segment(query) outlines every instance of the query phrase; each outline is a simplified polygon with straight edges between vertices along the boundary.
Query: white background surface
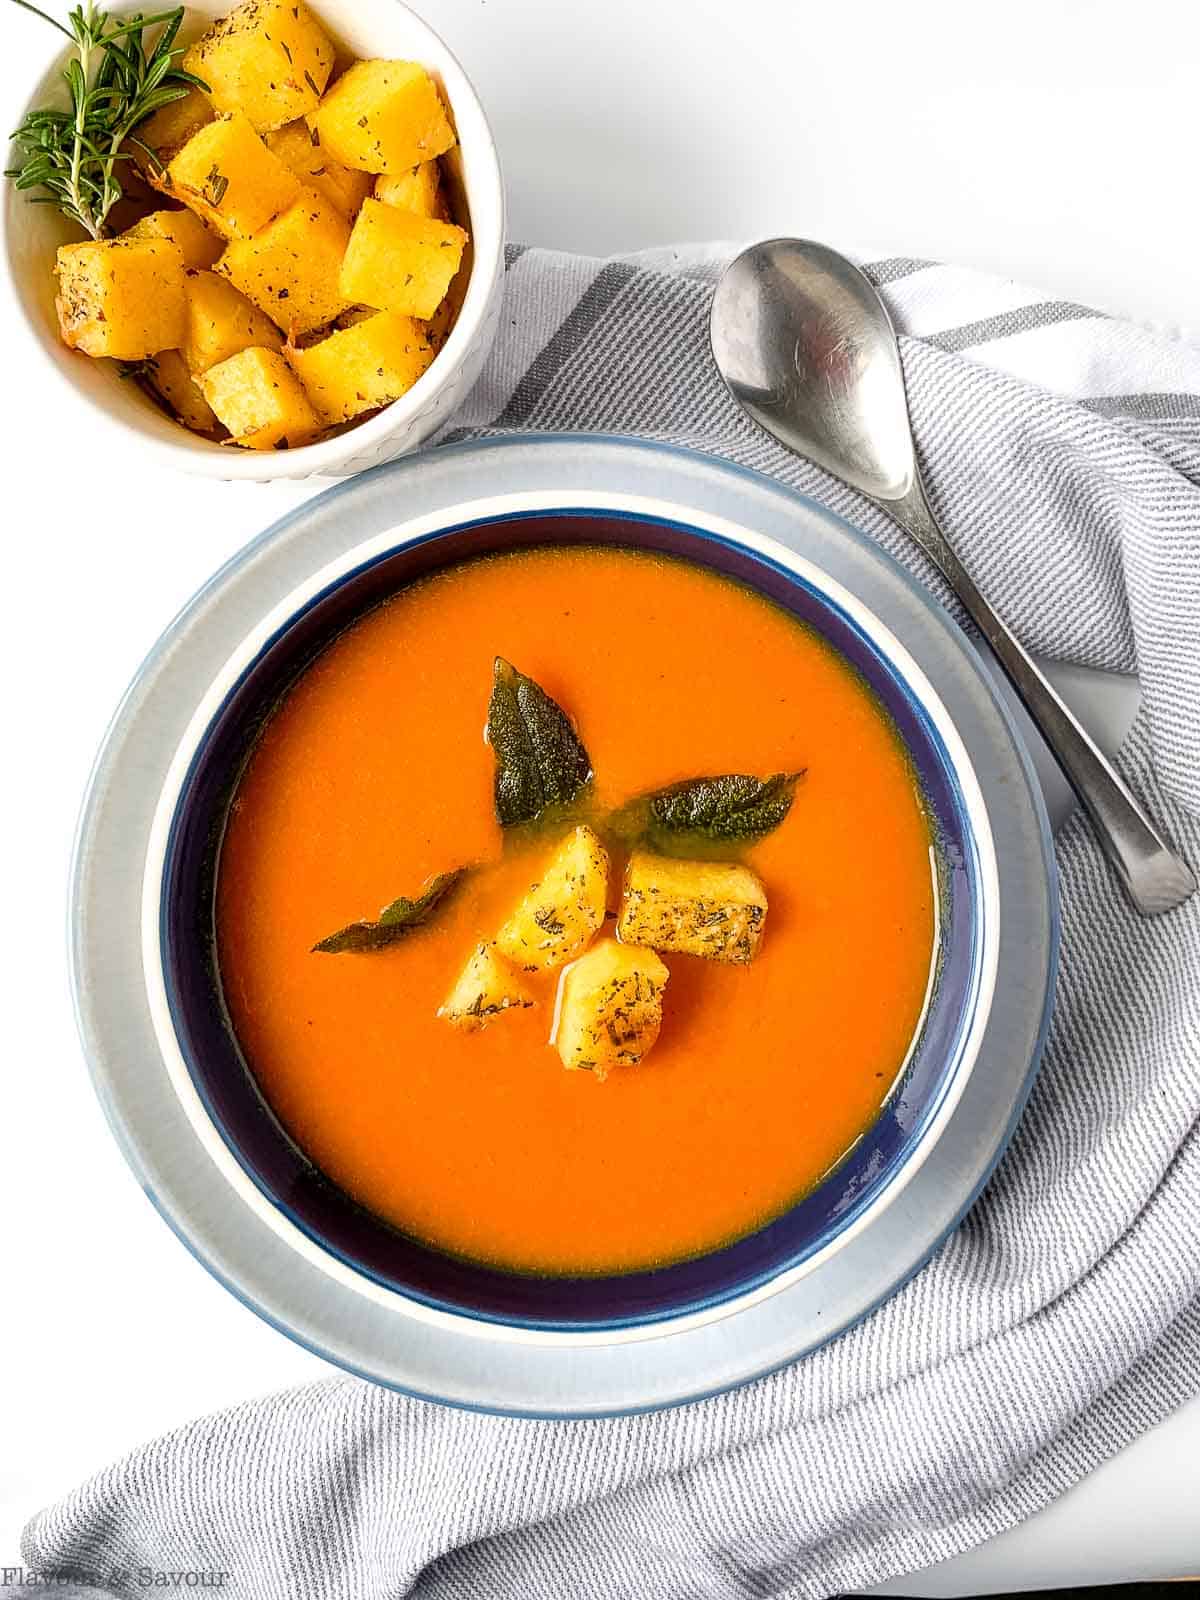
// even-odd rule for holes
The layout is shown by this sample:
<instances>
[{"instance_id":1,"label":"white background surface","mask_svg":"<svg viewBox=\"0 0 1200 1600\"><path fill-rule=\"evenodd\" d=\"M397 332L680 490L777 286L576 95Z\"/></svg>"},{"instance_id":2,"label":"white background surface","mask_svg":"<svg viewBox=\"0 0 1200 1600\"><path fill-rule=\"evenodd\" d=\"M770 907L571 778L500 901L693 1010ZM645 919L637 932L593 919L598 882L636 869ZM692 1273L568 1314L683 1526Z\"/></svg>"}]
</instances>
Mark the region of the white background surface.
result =
<instances>
[{"instance_id":1,"label":"white background surface","mask_svg":"<svg viewBox=\"0 0 1200 1600\"><path fill-rule=\"evenodd\" d=\"M889 254L945 256L1042 284L1057 295L1166 323L1200 326L1194 187L1200 12L1189 0L1013 0L1002 9L942 0L817 6L788 0L610 0L603 6L551 6L543 0L425 0L421 8L462 57L493 117L510 188L512 237L601 253L675 240L800 232ZM91 757L118 696L160 628L221 559L311 490L170 480L140 475L135 459L89 460L87 435L9 324L0 347L6 573L0 655L5 770L0 795L5 1046L0 1061L0 1428L0 1564L14 1557L25 1516L141 1440L199 1412L328 1370L260 1323L205 1275L152 1213L107 1135L77 1048L66 990L63 913L70 834ZM1200 1402L1026 1526L897 1590L933 1594L1200 1572ZM10 127L24 98L23 53L43 23L7 7L0 16L0 108Z\"/></svg>"}]
</instances>

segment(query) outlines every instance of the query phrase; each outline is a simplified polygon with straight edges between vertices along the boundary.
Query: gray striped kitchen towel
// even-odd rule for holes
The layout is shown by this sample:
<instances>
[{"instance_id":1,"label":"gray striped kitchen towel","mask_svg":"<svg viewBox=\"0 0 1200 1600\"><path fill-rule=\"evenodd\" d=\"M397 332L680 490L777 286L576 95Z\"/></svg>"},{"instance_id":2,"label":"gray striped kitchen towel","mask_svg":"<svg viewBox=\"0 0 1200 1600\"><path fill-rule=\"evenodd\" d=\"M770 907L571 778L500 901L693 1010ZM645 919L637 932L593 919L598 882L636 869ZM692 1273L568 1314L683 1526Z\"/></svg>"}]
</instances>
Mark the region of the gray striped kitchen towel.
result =
<instances>
[{"instance_id":1,"label":"gray striped kitchen towel","mask_svg":"<svg viewBox=\"0 0 1200 1600\"><path fill-rule=\"evenodd\" d=\"M1060 993L1043 1071L1011 1148L982 1199L928 1267L868 1320L812 1357L730 1395L654 1416L560 1424L455 1413L340 1376L203 1419L139 1450L32 1520L23 1559L38 1572L74 1573L117 1595L142 1593L146 1573L195 1573L240 1600L375 1600L412 1594L443 1600L753 1600L850 1590L954 1554L1027 1517L1200 1388L1200 899L1155 921L1133 916L1078 816L1058 837L1064 913ZM1177 330L1137 326L949 266L894 258L869 262L901 328L914 420L934 499L979 579L1038 652L1141 674L1145 698L1120 763L1187 857L1200 863L1200 346ZM935 574L878 513L818 471L791 458L743 422L709 367L705 321L719 250L679 250L604 262L512 249L503 331L484 377L454 425L456 437L505 430L602 429L686 443L773 474L852 518L949 603Z\"/></svg>"}]
</instances>

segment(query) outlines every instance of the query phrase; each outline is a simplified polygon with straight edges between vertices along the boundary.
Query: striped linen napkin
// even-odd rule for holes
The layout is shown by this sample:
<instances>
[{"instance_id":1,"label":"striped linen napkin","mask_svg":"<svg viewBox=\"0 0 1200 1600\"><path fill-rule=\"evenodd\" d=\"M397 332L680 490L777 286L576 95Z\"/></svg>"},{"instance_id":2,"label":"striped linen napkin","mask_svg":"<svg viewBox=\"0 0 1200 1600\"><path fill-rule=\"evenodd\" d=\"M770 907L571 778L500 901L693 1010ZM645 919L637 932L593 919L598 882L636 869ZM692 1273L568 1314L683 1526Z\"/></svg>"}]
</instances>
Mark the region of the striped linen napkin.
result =
<instances>
[{"instance_id":1,"label":"striped linen napkin","mask_svg":"<svg viewBox=\"0 0 1200 1600\"><path fill-rule=\"evenodd\" d=\"M1060 994L1042 1073L1012 1146L984 1196L927 1268L867 1321L809 1358L733 1394L658 1415L563 1424L502 1419L441 1409L341 1376L203 1419L137 1451L31 1521L23 1558L36 1571L89 1574L105 1593L140 1594L139 1571L225 1573L223 1593L252 1600L374 1600L411 1594L443 1600L734 1600L850 1590L951 1556L1032 1514L1200 1388L1200 897L1161 919L1139 920L1125 903L1088 828L1075 815L1057 840L1064 906ZM1187 858L1200 863L1200 346L1177 330L1134 325L955 267L891 258L867 262L900 327L914 421L933 499L979 580L1037 652L1142 675L1144 701L1119 763ZM678 249L605 262L512 248L501 339L450 437L511 430L602 429L690 444L773 474L854 519L950 605L930 566L878 512L744 423L714 375L707 355L707 306L722 249Z\"/></svg>"}]
</instances>

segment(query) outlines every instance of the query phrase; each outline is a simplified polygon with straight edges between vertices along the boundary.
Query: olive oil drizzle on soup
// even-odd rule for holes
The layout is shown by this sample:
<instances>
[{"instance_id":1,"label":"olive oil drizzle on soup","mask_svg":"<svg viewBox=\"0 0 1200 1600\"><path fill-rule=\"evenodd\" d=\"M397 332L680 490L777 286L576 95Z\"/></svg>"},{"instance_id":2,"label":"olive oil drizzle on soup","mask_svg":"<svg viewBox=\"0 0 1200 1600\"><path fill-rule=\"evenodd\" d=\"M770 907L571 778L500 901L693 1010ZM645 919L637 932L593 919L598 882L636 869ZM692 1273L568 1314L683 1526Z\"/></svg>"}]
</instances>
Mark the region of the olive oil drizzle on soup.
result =
<instances>
[{"instance_id":1,"label":"olive oil drizzle on soup","mask_svg":"<svg viewBox=\"0 0 1200 1600\"><path fill-rule=\"evenodd\" d=\"M300 678L266 726L233 798L216 885L218 958L225 999L246 1060L279 1119L309 1157L355 1199L403 1231L449 1252L522 1272L597 1273L640 1269L701 1253L755 1229L815 1185L877 1116L908 1050L923 1006L936 933L929 827L908 759L890 722L859 676L818 636L753 591L685 562L608 548L550 547L459 564L403 590L339 637ZM760 948L746 966L669 953L661 1037L642 1062L609 1072L566 1071L550 1041L558 973L532 977L533 1004L505 1012L474 1033L449 1025L437 1013L474 946L495 934L567 828L503 838L493 809L494 757L481 735L496 655L516 663L569 712L591 755L596 819L649 791L699 774L805 772L786 821L736 853L764 884L770 904ZM354 956L313 953L319 939L464 863L479 864L424 926L388 948ZM612 910L621 888L622 847L609 837Z\"/></svg>"}]
</instances>

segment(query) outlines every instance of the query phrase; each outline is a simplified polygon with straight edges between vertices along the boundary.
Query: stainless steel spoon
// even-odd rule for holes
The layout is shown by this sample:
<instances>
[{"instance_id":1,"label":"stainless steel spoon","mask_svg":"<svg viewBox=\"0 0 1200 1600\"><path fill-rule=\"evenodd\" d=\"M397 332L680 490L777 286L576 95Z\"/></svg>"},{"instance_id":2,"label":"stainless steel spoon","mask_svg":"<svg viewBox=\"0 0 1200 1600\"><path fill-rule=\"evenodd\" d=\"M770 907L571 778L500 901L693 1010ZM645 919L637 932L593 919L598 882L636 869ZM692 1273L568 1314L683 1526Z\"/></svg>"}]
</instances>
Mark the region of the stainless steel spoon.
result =
<instances>
[{"instance_id":1,"label":"stainless steel spoon","mask_svg":"<svg viewBox=\"0 0 1200 1600\"><path fill-rule=\"evenodd\" d=\"M1159 834L1137 800L1008 627L977 588L932 514L917 465L896 335L884 303L867 277L848 258L811 240L776 239L751 246L730 264L716 289L710 326L713 355L727 386L748 414L784 445L859 490L903 527L938 567L993 651L1086 811L1109 858L1137 910L1147 915L1166 911L1186 900L1198 887L1192 871Z\"/></svg>"}]
</instances>

